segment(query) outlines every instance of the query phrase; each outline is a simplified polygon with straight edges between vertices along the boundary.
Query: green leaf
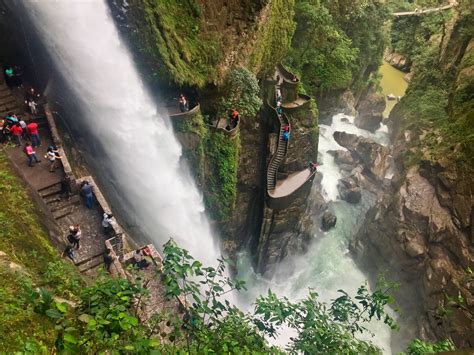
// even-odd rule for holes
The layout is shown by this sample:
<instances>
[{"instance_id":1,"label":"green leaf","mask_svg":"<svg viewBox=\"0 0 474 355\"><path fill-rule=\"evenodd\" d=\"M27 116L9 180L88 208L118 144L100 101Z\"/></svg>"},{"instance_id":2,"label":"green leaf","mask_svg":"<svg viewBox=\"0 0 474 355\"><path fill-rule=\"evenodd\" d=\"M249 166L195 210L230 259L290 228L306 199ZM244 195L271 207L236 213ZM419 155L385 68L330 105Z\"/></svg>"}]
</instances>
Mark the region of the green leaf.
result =
<instances>
[{"instance_id":1,"label":"green leaf","mask_svg":"<svg viewBox=\"0 0 474 355\"><path fill-rule=\"evenodd\" d=\"M62 314L60 313L55 309L49 309L46 311L46 315L51 318L56 319L62 318Z\"/></svg>"},{"instance_id":2,"label":"green leaf","mask_svg":"<svg viewBox=\"0 0 474 355\"><path fill-rule=\"evenodd\" d=\"M77 340L75 336L69 333L65 333L63 338L65 342L71 343L72 344L76 344L77 342Z\"/></svg>"}]
</instances>

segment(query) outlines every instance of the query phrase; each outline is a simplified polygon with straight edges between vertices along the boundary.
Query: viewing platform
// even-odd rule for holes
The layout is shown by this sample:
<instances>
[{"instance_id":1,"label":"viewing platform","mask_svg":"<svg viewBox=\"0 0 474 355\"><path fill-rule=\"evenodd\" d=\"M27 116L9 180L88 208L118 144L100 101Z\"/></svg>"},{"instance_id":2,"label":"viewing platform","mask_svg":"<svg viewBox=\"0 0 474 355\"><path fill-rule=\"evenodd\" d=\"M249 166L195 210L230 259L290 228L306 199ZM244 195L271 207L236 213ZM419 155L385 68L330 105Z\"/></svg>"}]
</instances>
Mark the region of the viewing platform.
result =
<instances>
[{"instance_id":1,"label":"viewing platform","mask_svg":"<svg viewBox=\"0 0 474 355\"><path fill-rule=\"evenodd\" d=\"M183 120L194 117L196 114L200 113L200 105L199 103L194 106L187 111L184 112L180 111L179 106L177 102L171 101L173 102L168 102L165 106L168 112L169 118L173 121L171 122L178 120Z\"/></svg>"},{"instance_id":2,"label":"viewing platform","mask_svg":"<svg viewBox=\"0 0 474 355\"><path fill-rule=\"evenodd\" d=\"M209 126L210 129L216 132L221 132L228 136L231 139L235 139L240 130L240 122L241 120L239 119L236 126L232 128L230 128L230 123L228 119L224 118L218 118L214 123L214 124Z\"/></svg>"},{"instance_id":3,"label":"viewing platform","mask_svg":"<svg viewBox=\"0 0 474 355\"><path fill-rule=\"evenodd\" d=\"M282 92L282 107L288 111L289 110L297 109L303 107L309 106L310 100L311 102L311 97L307 95L298 93L298 87L300 82L298 78L293 74L284 68L283 65L279 64L276 69L275 76L274 76L278 86Z\"/></svg>"},{"instance_id":4,"label":"viewing platform","mask_svg":"<svg viewBox=\"0 0 474 355\"><path fill-rule=\"evenodd\" d=\"M310 102L311 98L305 95L306 97L295 95L295 100L286 103L287 109L283 103L285 102L284 97L292 96L284 92L289 88L296 91L296 85L287 86L286 90L284 86L285 80L291 79L291 83L295 83L295 76L287 71L280 65L275 74L276 83L275 88L274 102L277 103L278 92L280 89L283 98L283 102L281 106L283 112L279 113L276 107L269 102L267 104L272 119L276 120L279 128L278 138L276 141L276 146L268 164L267 171L267 203L268 207L278 211L286 208L298 197L308 194L315 176L316 171L312 171L308 168L301 171L292 173L285 178L278 180L278 174L280 166L283 163L288 152L289 142L291 138L291 123L284 111L291 111L291 109L298 108ZM288 129L289 133L288 139L284 138L285 129Z\"/></svg>"}]
</instances>

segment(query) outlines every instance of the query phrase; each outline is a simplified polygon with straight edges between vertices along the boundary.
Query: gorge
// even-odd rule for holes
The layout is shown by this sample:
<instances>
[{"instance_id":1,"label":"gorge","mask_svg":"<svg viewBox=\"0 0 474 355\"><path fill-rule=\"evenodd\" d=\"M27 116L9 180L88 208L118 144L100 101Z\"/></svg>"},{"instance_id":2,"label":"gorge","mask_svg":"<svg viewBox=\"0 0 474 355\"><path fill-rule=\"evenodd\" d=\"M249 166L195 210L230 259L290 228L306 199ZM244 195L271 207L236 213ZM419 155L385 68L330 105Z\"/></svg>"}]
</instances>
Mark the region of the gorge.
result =
<instances>
[{"instance_id":1,"label":"gorge","mask_svg":"<svg viewBox=\"0 0 474 355\"><path fill-rule=\"evenodd\" d=\"M459 349L473 347L473 200L472 13L468 1L461 1L446 12L391 19L389 12L414 5L403 1L354 3L304 0L256 1L187 1L185 5L157 0L97 1L1 3L8 14L20 14L17 30L9 28L25 64L35 69L36 80L56 107L56 116L76 158L97 179L119 220L136 242L151 241L159 250L170 237L205 264L215 265L222 254L231 259L230 277L246 281L249 292L226 295L242 310L252 312L257 297L271 291L294 302L305 298L311 288L328 304L340 296L339 289L354 295L367 279L369 292L377 291L377 278L380 274L401 284L394 293L401 315L388 311L398 322L402 331L391 331L381 320L368 326L377 336L362 335L388 354L403 351L414 337L433 342L448 339ZM382 60L383 53L388 60L396 53L407 58L410 80L407 86L403 74ZM276 190L285 180L303 172L309 175L293 193L278 195ZM178 94L184 93L197 108L173 117ZM226 131L227 110L237 109L241 119L232 134ZM273 343L283 348L295 334L285 327ZM277 115L277 88L281 91L283 116ZM308 163L318 161L317 173L311 175ZM283 143L284 124L289 126L289 139ZM5 51L0 60L12 60L12 54ZM406 40L414 35L416 44Z\"/></svg>"}]
</instances>

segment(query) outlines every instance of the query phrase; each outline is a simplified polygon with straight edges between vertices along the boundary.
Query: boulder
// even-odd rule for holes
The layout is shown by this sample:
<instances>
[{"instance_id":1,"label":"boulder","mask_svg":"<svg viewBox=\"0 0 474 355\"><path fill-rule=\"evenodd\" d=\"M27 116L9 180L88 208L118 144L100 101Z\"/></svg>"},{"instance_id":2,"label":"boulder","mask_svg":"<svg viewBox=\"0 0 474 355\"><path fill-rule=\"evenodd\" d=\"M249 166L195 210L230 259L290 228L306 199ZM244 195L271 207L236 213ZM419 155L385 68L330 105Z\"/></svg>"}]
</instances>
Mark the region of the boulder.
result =
<instances>
[{"instance_id":1,"label":"boulder","mask_svg":"<svg viewBox=\"0 0 474 355\"><path fill-rule=\"evenodd\" d=\"M340 109L340 111L347 115L355 116L356 114L355 103L355 99L353 94L350 90L346 90L340 97L339 99L338 106Z\"/></svg>"},{"instance_id":2,"label":"boulder","mask_svg":"<svg viewBox=\"0 0 474 355\"><path fill-rule=\"evenodd\" d=\"M327 231L336 225L337 219L337 218L333 213L329 211L325 211L322 217L322 222L321 226L324 231Z\"/></svg>"},{"instance_id":3,"label":"boulder","mask_svg":"<svg viewBox=\"0 0 474 355\"><path fill-rule=\"evenodd\" d=\"M357 108L358 113L355 118L354 123L357 127L373 132L375 132L379 128L381 123L383 119L383 113L386 106L386 102L384 96L374 91L370 91L360 102Z\"/></svg>"},{"instance_id":4,"label":"boulder","mask_svg":"<svg viewBox=\"0 0 474 355\"><path fill-rule=\"evenodd\" d=\"M352 176L346 178L340 179L337 186L341 199L347 201L348 203L355 204L359 203L361 199L361 189L356 179Z\"/></svg>"},{"instance_id":5,"label":"boulder","mask_svg":"<svg viewBox=\"0 0 474 355\"><path fill-rule=\"evenodd\" d=\"M351 152L353 157L360 161L364 168L379 181L383 181L387 171L390 166L391 157L389 149L379 144L368 138L358 136L344 132L336 131L333 136L337 143L346 148Z\"/></svg>"},{"instance_id":6,"label":"boulder","mask_svg":"<svg viewBox=\"0 0 474 355\"><path fill-rule=\"evenodd\" d=\"M356 164L350 152L346 150L331 150L327 152L330 154L334 157L335 162L339 165L343 164L352 165Z\"/></svg>"},{"instance_id":7,"label":"boulder","mask_svg":"<svg viewBox=\"0 0 474 355\"><path fill-rule=\"evenodd\" d=\"M366 113L362 115L358 114L355 119L354 123L358 128L364 129L373 133L374 132L378 129L380 128L381 123L383 120L383 114L381 113Z\"/></svg>"}]
</instances>

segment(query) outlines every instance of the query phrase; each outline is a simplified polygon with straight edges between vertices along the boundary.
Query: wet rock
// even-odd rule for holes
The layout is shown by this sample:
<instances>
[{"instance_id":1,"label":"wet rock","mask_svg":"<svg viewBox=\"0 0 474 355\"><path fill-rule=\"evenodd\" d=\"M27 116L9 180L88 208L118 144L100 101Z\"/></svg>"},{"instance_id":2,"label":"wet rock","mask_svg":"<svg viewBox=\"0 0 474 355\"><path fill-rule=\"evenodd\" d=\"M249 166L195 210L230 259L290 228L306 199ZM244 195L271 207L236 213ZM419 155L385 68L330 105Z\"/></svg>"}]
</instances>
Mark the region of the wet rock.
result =
<instances>
[{"instance_id":1,"label":"wet rock","mask_svg":"<svg viewBox=\"0 0 474 355\"><path fill-rule=\"evenodd\" d=\"M191 150L196 149L199 145L201 139L200 136L194 133L190 132L191 133L186 133L176 132L175 135L185 150Z\"/></svg>"},{"instance_id":2,"label":"wet rock","mask_svg":"<svg viewBox=\"0 0 474 355\"><path fill-rule=\"evenodd\" d=\"M386 106L386 102L384 96L374 91L368 93L365 98L361 100L357 108L358 113L355 118L354 123L357 127L373 132L374 132L379 128L381 123L383 119L383 113Z\"/></svg>"},{"instance_id":3,"label":"wet rock","mask_svg":"<svg viewBox=\"0 0 474 355\"><path fill-rule=\"evenodd\" d=\"M346 90L340 97L338 105L340 109L340 111L347 115L355 116L356 114L355 103L355 99L353 94L350 90Z\"/></svg>"},{"instance_id":4,"label":"wet rock","mask_svg":"<svg viewBox=\"0 0 474 355\"><path fill-rule=\"evenodd\" d=\"M360 202L361 198L361 189L356 180L353 176L341 179L340 179L337 186L341 198L351 204L356 204Z\"/></svg>"},{"instance_id":5,"label":"wet rock","mask_svg":"<svg viewBox=\"0 0 474 355\"><path fill-rule=\"evenodd\" d=\"M325 211L322 217L322 229L325 231L327 231L336 225L337 219L337 218L333 213L329 211Z\"/></svg>"},{"instance_id":6,"label":"wet rock","mask_svg":"<svg viewBox=\"0 0 474 355\"><path fill-rule=\"evenodd\" d=\"M380 125L383 119L383 114L381 113L366 113L362 115L361 114L357 115L354 121L354 124L358 127L366 130L371 132L375 132L376 130L380 128Z\"/></svg>"},{"instance_id":7,"label":"wet rock","mask_svg":"<svg viewBox=\"0 0 474 355\"><path fill-rule=\"evenodd\" d=\"M351 152L353 157L357 159L369 173L379 181L383 181L390 164L390 151L388 148L381 145L368 138L357 136L353 134L337 131L333 135L337 143L346 148Z\"/></svg>"},{"instance_id":8,"label":"wet rock","mask_svg":"<svg viewBox=\"0 0 474 355\"><path fill-rule=\"evenodd\" d=\"M353 165L356 163L353 158L350 152L349 151L339 150L331 150L327 152L333 156L335 161L338 165L342 164Z\"/></svg>"},{"instance_id":9,"label":"wet rock","mask_svg":"<svg viewBox=\"0 0 474 355\"><path fill-rule=\"evenodd\" d=\"M398 69L402 71L408 72L410 69L411 64L410 60L409 60L400 54L395 52L394 52L387 54L384 58L389 64Z\"/></svg>"}]
</instances>

